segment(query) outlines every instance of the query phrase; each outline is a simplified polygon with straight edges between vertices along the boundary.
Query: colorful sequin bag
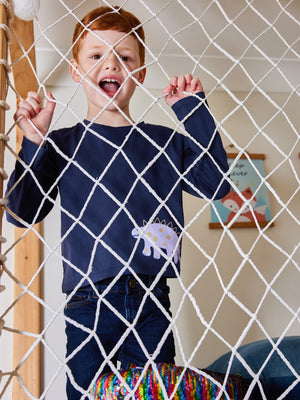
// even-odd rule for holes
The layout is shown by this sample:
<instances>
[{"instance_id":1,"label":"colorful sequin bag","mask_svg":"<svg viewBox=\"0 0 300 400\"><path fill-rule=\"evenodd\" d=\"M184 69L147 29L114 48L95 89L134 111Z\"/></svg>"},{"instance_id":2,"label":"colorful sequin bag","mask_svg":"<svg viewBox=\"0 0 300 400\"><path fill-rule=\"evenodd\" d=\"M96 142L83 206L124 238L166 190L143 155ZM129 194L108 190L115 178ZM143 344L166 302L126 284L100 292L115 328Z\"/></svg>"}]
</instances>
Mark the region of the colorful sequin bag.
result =
<instances>
[{"instance_id":1,"label":"colorful sequin bag","mask_svg":"<svg viewBox=\"0 0 300 400\"><path fill-rule=\"evenodd\" d=\"M204 370L198 373L193 370L168 364L155 364L156 369L150 365L147 369L136 366L120 371L121 380L117 374L111 373L105 374L100 377L92 389L91 393L96 400L122 400L128 395L127 399L142 400L167 400L171 398L175 400L212 400L218 398L220 400L230 399L235 400L242 399L244 393L242 381L241 377L237 375L227 377L225 386L222 390L222 387L225 375L213 373Z\"/></svg>"}]
</instances>

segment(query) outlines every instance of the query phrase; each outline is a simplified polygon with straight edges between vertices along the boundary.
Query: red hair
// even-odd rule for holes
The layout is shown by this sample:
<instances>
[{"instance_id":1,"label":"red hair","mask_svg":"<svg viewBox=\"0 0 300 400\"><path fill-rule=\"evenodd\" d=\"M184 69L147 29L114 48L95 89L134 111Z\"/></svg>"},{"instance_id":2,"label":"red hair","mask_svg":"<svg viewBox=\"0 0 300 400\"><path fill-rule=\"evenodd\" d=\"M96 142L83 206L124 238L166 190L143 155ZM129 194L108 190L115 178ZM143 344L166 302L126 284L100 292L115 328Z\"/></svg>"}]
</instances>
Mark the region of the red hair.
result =
<instances>
[{"instance_id":1,"label":"red hair","mask_svg":"<svg viewBox=\"0 0 300 400\"><path fill-rule=\"evenodd\" d=\"M89 30L115 30L119 32L130 33L135 36L138 42L141 65L143 65L145 61L145 48L144 46L145 36L143 28L139 19L132 14L117 6L110 6L112 7L103 6L95 9L88 13L75 27L73 38L73 56L76 61L78 61L78 55L81 42Z\"/></svg>"}]
</instances>

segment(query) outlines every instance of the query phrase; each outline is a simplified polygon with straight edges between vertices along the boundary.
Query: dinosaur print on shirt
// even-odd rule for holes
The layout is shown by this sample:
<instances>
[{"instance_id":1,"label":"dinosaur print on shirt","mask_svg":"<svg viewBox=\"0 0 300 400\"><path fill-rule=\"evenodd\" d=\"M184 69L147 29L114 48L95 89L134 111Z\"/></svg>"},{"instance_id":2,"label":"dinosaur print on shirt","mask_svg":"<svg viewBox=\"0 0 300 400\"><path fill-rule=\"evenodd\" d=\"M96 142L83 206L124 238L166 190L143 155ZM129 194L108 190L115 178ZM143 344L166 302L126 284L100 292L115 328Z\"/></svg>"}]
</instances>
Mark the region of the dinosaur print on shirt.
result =
<instances>
[{"instance_id":1,"label":"dinosaur print on shirt","mask_svg":"<svg viewBox=\"0 0 300 400\"><path fill-rule=\"evenodd\" d=\"M144 242L143 255L150 257L151 253L155 259L160 259L162 250L166 252L167 256L171 258L172 257L175 263L178 263L180 259L180 251L179 240L176 227L173 227L172 222L166 224L165 220L160 221L158 217L154 222L150 224L145 221L143 222L143 226L139 227L133 229L131 233L133 237L137 239L141 238Z\"/></svg>"}]
</instances>

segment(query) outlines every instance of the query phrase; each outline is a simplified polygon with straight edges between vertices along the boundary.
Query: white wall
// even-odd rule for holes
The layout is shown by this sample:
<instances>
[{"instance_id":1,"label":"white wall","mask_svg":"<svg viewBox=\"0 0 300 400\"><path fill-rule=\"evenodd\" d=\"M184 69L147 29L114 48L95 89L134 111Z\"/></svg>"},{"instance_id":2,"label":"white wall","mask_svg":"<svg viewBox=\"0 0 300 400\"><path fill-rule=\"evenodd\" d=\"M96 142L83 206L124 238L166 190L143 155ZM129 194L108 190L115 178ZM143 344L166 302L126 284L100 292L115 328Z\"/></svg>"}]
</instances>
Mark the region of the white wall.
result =
<instances>
[{"instance_id":1,"label":"white wall","mask_svg":"<svg viewBox=\"0 0 300 400\"><path fill-rule=\"evenodd\" d=\"M255 229L233 229L224 234L222 230L211 230L207 227L210 220L210 211L205 202L189 195L184 196L186 225L197 216L187 230L202 250L198 249L188 238L184 238L181 279L186 288L203 273L202 277L193 286L191 294L202 316L212 327L215 333L208 331L199 319L191 302L187 297L181 305L183 290L179 282L171 281L173 316L181 308L175 325L182 345L177 347L177 363L182 364L186 359L193 366L205 367L217 357L229 349L217 335L221 335L230 346L235 346L241 336L244 343L271 336L300 334L299 319L293 322L293 314L297 312L300 303L299 280L299 226L296 220L299 216L299 174L300 170L299 147L292 149L298 139L291 126L300 127L299 102L296 95L289 97L288 93L269 93L270 99L257 92L235 92L236 100L244 100L243 105L226 118L238 105L226 91L219 90L209 94L208 101L217 121L221 123L221 131L225 146L234 141L252 153L258 152L266 155L265 165L266 173L270 175L268 181L274 190L271 200L271 212L275 219L275 226L262 233ZM61 314L64 297L61 293L61 267L59 257L54 255L50 257L44 270L44 296L51 309L45 311L45 324L51 323L45 337L48 347L45 351L45 387L52 381L53 374L57 373L56 380L48 387L47 399L58 398L64 400L64 372L59 360L64 359L64 326ZM54 248L59 240L59 214L56 208L47 219L45 225L45 239ZM132 107L133 118L139 119L151 102L148 96L138 89ZM158 104L154 104L145 117L146 121L171 125L172 121ZM220 281L225 288L232 282L229 290L252 314L259 308L258 314L249 326L250 318L226 293L216 316L215 311L224 293ZM72 91L71 86L61 86L50 88L59 102L66 103ZM85 117L81 96L77 96L72 102L71 108L81 117ZM57 126L71 125L74 121L74 116L66 111ZM11 354L10 338L5 333L5 341L5 358ZM244 259L242 252L246 254L250 261L246 261L237 278L232 280ZM154 98L161 94L157 89L150 89ZM282 166L273 173L273 169L282 161ZM274 117L278 110L277 105L285 107ZM281 210L286 203L290 212ZM61 106L57 106L56 115L60 113ZM213 256L215 265L208 263ZM5 226L9 235L12 228ZM257 269L251 268L251 260ZM265 293L263 304L259 304ZM254 249L249 252L257 239ZM284 162L285 155L289 155Z\"/></svg>"},{"instance_id":2,"label":"white wall","mask_svg":"<svg viewBox=\"0 0 300 400\"><path fill-rule=\"evenodd\" d=\"M229 345L234 346L241 335L245 335L242 344L269 336L300 334L299 318L292 324L292 319L297 313L300 298L299 285L299 206L300 202L299 183L300 161L298 157L299 145L292 151L293 145L299 140L281 113L272 121L268 122L276 109L261 95L253 93L245 104L256 124L263 130L248 148L247 144L256 134L257 130L245 112L237 112L221 126L240 146L247 146L248 151L254 153L266 153L265 165L266 173L271 175L268 181L274 190L278 200L272 195L270 200L272 216L278 215L274 220L275 227L270 228L260 236L257 229L233 229L223 237L223 231L208 230L209 210L205 210L192 225L189 231L209 257L214 257L220 278L218 278L212 265L192 291L205 319L210 320L221 297L224 293L219 282L221 278L225 287L229 284L243 261L242 252L249 258L230 288L231 293L253 314L259 307L257 316L250 328L245 329L251 318L226 295L221 307L212 324L213 328L228 341ZM181 315L181 329L187 357L196 343L204 338L204 327L193 315L192 308L186 305L187 312ZM208 262L189 240L186 239L182 277L188 286L195 277L199 275ZM213 334L209 332L192 362L196 365L204 366L229 349ZM218 122L236 106L225 92L215 92L208 100ZM201 208L200 201L186 195L185 209L186 223L193 218ZM299 116L296 110L297 99L295 98L284 109L293 125L299 127ZM272 101L280 105L287 99L287 94L271 93ZM289 158L273 174L272 172L285 156L276 150L275 143L284 154L291 153ZM282 207L279 201L286 205L290 196L294 196L288 207L294 218L286 210L280 214ZM246 98L247 93L234 93L240 99ZM268 293L260 306L261 299L268 289ZM265 138L264 133L273 141L273 145ZM257 271L251 266L250 261L256 267ZM297 171L297 180L293 168ZM222 238L221 246L216 250ZM256 240L255 248L251 249ZM275 297L280 296L282 301ZM285 265L284 271L280 269Z\"/></svg>"}]
</instances>

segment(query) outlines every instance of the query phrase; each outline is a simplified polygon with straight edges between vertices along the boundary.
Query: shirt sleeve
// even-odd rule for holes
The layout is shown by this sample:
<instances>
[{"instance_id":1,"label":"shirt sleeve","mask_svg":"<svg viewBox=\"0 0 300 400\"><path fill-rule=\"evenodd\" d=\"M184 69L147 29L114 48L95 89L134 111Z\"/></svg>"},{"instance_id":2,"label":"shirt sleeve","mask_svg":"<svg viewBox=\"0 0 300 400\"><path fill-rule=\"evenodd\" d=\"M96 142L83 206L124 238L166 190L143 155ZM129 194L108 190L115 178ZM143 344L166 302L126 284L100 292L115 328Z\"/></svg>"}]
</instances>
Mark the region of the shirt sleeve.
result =
<instances>
[{"instance_id":1,"label":"shirt sleeve","mask_svg":"<svg viewBox=\"0 0 300 400\"><path fill-rule=\"evenodd\" d=\"M40 222L51 210L58 192L57 186L55 183L57 173L56 172L55 164L51 159L51 153L48 142L44 147L39 147L24 137L21 150L13 172L11 175L7 185L6 196L8 201L7 208L7 217L8 221L19 227L23 227L29 224Z\"/></svg>"},{"instance_id":2,"label":"shirt sleeve","mask_svg":"<svg viewBox=\"0 0 300 400\"><path fill-rule=\"evenodd\" d=\"M227 174L228 169L227 156L223 146L221 138L216 128L215 123L205 99L205 95L202 91L196 95L187 97L174 104L172 108L176 114L179 121L183 123L187 134L184 139L184 169L183 186L185 191L197 196L211 198L215 200L222 198L228 193L230 187Z\"/></svg>"}]
</instances>

